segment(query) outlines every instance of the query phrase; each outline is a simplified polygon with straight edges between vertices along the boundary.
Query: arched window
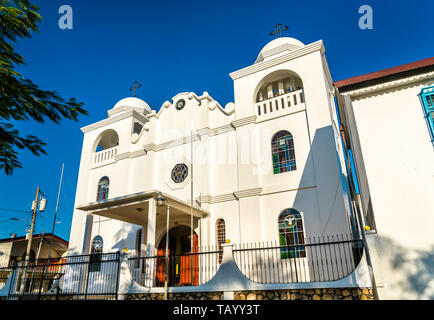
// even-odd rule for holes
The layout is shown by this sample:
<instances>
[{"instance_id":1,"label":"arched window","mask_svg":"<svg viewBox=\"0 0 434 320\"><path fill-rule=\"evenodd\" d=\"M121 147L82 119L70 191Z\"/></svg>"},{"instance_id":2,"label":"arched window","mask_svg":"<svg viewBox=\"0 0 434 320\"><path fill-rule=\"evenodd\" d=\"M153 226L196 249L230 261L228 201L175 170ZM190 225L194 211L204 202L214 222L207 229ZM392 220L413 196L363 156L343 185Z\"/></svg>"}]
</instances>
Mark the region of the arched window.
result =
<instances>
[{"instance_id":1,"label":"arched window","mask_svg":"<svg viewBox=\"0 0 434 320\"><path fill-rule=\"evenodd\" d=\"M295 209L289 208L291 209L286 209L281 212L278 219L279 236L279 240L281 248L281 259L292 258L297 258L306 257L304 242L304 238L303 221L301 214Z\"/></svg>"},{"instance_id":2,"label":"arched window","mask_svg":"<svg viewBox=\"0 0 434 320\"><path fill-rule=\"evenodd\" d=\"M110 182L108 177L106 175L99 180L98 186L97 197L97 201L107 200L108 199L109 189L109 184Z\"/></svg>"},{"instance_id":3,"label":"arched window","mask_svg":"<svg viewBox=\"0 0 434 320\"><path fill-rule=\"evenodd\" d=\"M225 222L224 219L218 219L216 223L216 232L217 236L218 250L221 251L222 249L222 244L224 244L226 240L225 226ZM220 252L219 255L219 263L221 262L222 258L222 252Z\"/></svg>"},{"instance_id":4,"label":"arched window","mask_svg":"<svg viewBox=\"0 0 434 320\"><path fill-rule=\"evenodd\" d=\"M273 136L271 145L272 149L272 153L273 171L274 174L296 170L296 164L294 144L292 135L287 131L279 131Z\"/></svg>"},{"instance_id":5,"label":"arched window","mask_svg":"<svg viewBox=\"0 0 434 320\"><path fill-rule=\"evenodd\" d=\"M98 235L93 238L91 245L91 250L89 269L90 272L99 272L101 269L101 257L103 250L103 239L102 237Z\"/></svg>"},{"instance_id":6,"label":"arched window","mask_svg":"<svg viewBox=\"0 0 434 320\"><path fill-rule=\"evenodd\" d=\"M137 229L136 238L136 248L137 258L135 261L135 267L138 268L140 267L141 250L142 236L142 229L141 227L138 231Z\"/></svg>"}]
</instances>

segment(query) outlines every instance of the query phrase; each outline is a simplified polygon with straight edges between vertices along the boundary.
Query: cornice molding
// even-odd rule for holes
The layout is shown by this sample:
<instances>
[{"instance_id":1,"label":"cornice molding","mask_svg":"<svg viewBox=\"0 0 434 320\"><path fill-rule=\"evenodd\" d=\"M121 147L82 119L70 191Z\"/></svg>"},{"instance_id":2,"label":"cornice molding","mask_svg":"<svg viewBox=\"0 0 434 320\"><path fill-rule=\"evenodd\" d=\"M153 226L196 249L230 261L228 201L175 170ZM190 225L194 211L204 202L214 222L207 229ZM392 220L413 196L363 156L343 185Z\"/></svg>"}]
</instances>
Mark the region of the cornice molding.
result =
<instances>
[{"instance_id":1,"label":"cornice molding","mask_svg":"<svg viewBox=\"0 0 434 320\"><path fill-rule=\"evenodd\" d=\"M366 96L391 89L405 86L416 83L423 82L430 79L434 80L434 71L430 72L397 80L384 82L379 84L358 89L349 91L345 91L340 94L343 95L348 95L354 98L362 98Z\"/></svg>"},{"instance_id":2,"label":"cornice molding","mask_svg":"<svg viewBox=\"0 0 434 320\"><path fill-rule=\"evenodd\" d=\"M127 111L133 110L139 113L141 113L141 111L144 111L143 109L134 107L124 106L120 106L122 107L118 107L115 109L111 109L107 111L108 116L110 117L115 115L115 114ZM145 110L147 115L148 114L150 112Z\"/></svg>"},{"instance_id":3,"label":"cornice molding","mask_svg":"<svg viewBox=\"0 0 434 320\"><path fill-rule=\"evenodd\" d=\"M232 121L231 124L234 128L237 128L246 125L251 124L256 122L257 116L255 115L248 117Z\"/></svg>"},{"instance_id":4,"label":"cornice molding","mask_svg":"<svg viewBox=\"0 0 434 320\"><path fill-rule=\"evenodd\" d=\"M275 58L267 61L260 62L231 73L229 74L232 79L235 80L240 78L269 68L300 57L311 53L320 50L323 55L324 53L324 48L322 40L320 40L308 45L290 52L289 53Z\"/></svg>"},{"instance_id":5,"label":"cornice molding","mask_svg":"<svg viewBox=\"0 0 434 320\"><path fill-rule=\"evenodd\" d=\"M144 116L133 110L131 110L122 114L102 120L87 126L81 128L81 132L86 133L95 130L113 123L126 119L131 117L140 121L144 124L148 122L149 120Z\"/></svg>"},{"instance_id":6,"label":"cornice molding","mask_svg":"<svg viewBox=\"0 0 434 320\"><path fill-rule=\"evenodd\" d=\"M236 198L238 199L247 197L258 196L261 194L262 190L261 186L256 188L254 188L242 190L236 191L233 193Z\"/></svg>"},{"instance_id":7,"label":"cornice molding","mask_svg":"<svg viewBox=\"0 0 434 320\"><path fill-rule=\"evenodd\" d=\"M208 127L202 128L197 130L197 135L194 136L194 141L201 140L200 136L206 136L210 137L236 130L235 128L253 123L256 121L256 115L248 117L233 121L229 124L218 127L211 129ZM143 148L147 151L152 151L157 152L169 148L192 142L190 135L185 137L159 144L152 143L144 145Z\"/></svg>"},{"instance_id":8,"label":"cornice molding","mask_svg":"<svg viewBox=\"0 0 434 320\"><path fill-rule=\"evenodd\" d=\"M279 193L312 189L316 188L316 186L305 186L307 187L291 188L281 188L277 189L273 188L273 190L266 188L259 187L242 190L235 191L231 193L216 195L200 195L202 196L195 199L198 202L212 204L231 201L237 201L242 198L252 197L257 196L262 196Z\"/></svg>"},{"instance_id":9,"label":"cornice molding","mask_svg":"<svg viewBox=\"0 0 434 320\"><path fill-rule=\"evenodd\" d=\"M256 63L262 62L265 58L269 57L282 52L287 51L292 51L296 50L300 48L300 46L295 45L287 43L285 44L280 46L263 52L261 52L255 62Z\"/></svg>"}]
</instances>

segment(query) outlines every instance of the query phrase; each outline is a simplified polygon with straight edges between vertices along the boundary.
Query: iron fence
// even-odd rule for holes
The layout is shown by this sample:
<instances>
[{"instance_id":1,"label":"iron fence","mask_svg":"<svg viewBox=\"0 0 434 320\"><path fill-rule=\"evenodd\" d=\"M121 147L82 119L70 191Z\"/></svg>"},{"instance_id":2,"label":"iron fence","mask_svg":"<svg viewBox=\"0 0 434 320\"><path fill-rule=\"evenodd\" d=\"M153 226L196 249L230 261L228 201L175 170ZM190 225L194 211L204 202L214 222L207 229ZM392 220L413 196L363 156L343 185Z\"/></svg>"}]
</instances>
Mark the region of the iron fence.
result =
<instances>
[{"instance_id":1,"label":"iron fence","mask_svg":"<svg viewBox=\"0 0 434 320\"><path fill-rule=\"evenodd\" d=\"M168 286L174 287L183 286L196 286L204 284L213 278L219 268L221 260L221 256L223 251L216 246L207 246L197 249L198 252L178 254L171 252L168 255ZM131 273L136 282L146 287L164 287L166 266L165 250L151 250L145 257L130 256L128 259Z\"/></svg>"},{"instance_id":2,"label":"iron fence","mask_svg":"<svg viewBox=\"0 0 434 320\"><path fill-rule=\"evenodd\" d=\"M118 284L119 280L120 252L114 253L106 253L75 256L70 256L60 259L56 259L37 261L23 261L15 264L11 273L12 284L9 290L9 294L8 299L33 299L37 300L58 299L84 300L91 299L117 299Z\"/></svg>"},{"instance_id":3,"label":"iron fence","mask_svg":"<svg viewBox=\"0 0 434 320\"><path fill-rule=\"evenodd\" d=\"M268 242L234 245L233 250L233 257L240 271L249 279L258 283L287 283L329 281L341 279L353 272L361 260L363 249L362 239L355 239L348 235L307 238L297 244L288 244L282 245L275 242ZM74 299L117 299L120 273L120 252L63 257L59 259L13 262L13 265L0 266L0 289L9 277L11 282L8 299ZM196 249L196 252L179 254L168 251L168 286L174 287L203 285L214 277L220 267L223 250L218 246L208 246ZM144 287L164 287L166 272L166 263L165 250L156 250L148 251L144 256L129 256L128 261L130 272L135 281Z\"/></svg>"},{"instance_id":4,"label":"iron fence","mask_svg":"<svg viewBox=\"0 0 434 320\"><path fill-rule=\"evenodd\" d=\"M305 239L298 244L282 245L276 242L253 243L249 244L242 244L235 246L233 252L235 261L241 272L249 279L258 283L289 283L335 281L343 278L350 274L358 265L362 256L363 248L363 243L361 239L353 239L347 235L332 236L314 237Z\"/></svg>"}]
</instances>

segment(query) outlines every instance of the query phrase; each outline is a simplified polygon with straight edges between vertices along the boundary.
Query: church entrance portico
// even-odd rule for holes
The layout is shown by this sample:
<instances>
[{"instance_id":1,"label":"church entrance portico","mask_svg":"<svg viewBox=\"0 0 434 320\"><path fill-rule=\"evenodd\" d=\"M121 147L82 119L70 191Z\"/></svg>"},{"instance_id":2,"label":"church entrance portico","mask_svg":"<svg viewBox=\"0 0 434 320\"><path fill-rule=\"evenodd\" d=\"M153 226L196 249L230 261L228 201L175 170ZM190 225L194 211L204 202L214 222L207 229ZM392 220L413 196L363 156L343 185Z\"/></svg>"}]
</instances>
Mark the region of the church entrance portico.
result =
<instances>
[{"instance_id":1,"label":"church entrance portico","mask_svg":"<svg viewBox=\"0 0 434 320\"><path fill-rule=\"evenodd\" d=\"M190 242L190 233L191 231L190 222L193 217L193 229L196 230L200 229L200 220L210 214L203 209L196 207L192 209L189 203L168 195L164 193L169 205L169 224L167 227L167 204L158 208L155 200L159 192L155 190L148 192L138 193L125 196L87 204L78 207L76 208L88 213L86 223L86 230L83 241L83 254L88 254L90 249L90 242L95 232L92 231L94 216L99 216L129 223L136 225L141 226L143 230L142 241L143 246L140 255L147 254L155 249L158 250L167 229L174 230L174 234L169 233L169 247L178 252L184 253L191 249L182 243ZM117 242L115 239L107 239L103 233L104 242L108 244ZM195 231L193 239L198 247L198 237ZM104 250L112 249L114 247L109 245ZM118 249L123 250L118 245Z\"/></svg>"}]
</instances>

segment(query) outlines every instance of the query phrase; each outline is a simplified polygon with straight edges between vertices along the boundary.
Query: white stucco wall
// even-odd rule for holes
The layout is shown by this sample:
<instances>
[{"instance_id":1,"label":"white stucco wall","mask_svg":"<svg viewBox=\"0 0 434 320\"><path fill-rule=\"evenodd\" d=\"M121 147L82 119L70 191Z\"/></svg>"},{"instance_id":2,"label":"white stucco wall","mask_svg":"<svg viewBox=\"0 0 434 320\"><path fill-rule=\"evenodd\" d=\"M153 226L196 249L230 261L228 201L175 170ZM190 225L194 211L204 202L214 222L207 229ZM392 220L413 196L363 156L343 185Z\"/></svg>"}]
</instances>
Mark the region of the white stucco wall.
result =
<instances>
[{"instance_id":1,"label":"white stucco wall","mask_svg":"<svg viewBox=\"0 0 434 320\"><path fill-rule=\"evenodd\" d=\"M357 126L372 203L377 232L368 236L376 276L379 287L380 298L395 299L434 299L434 235L433 231L434 221L434 202L432 201L434 192L434 151L419 96L422 88L434 84L432 79L406 84L404 78L397 84L389 83L390 88L352 98L352 105Z\"/></svg>"},{"instance_id":2,"label":"white stucco wall","mask_svg":"<svg viewBox=\"0 0 434 320\"><path fill-rule=\"evenodd\" d=\"M194 142L195 157L194 166L194 198L205 197L202 206L210 215L202 220L202 229L196 224L196 233L202 232L201 245L216 245L215 222L222 217L226 223L226 235L233 243L271 241L278 240L277 217L286 208L295 208L304 213L306 236L341 234L348 234L347 215L341 181L341 175L332 124L330 97L330 77L325 63L323 42L319 41L292 52L281 53L231 74L234 81L235 107L232 111L231 103L223 108L206 93L193 99L190 93L180 93L162 106L159 111L143 114L127 110L114 114L110 118L83 128L84 138L75 205L76 207L96 201L97 185L100 178L107 175L110 179L109 198L113 198L156 189L186 202L190 201L191 174L189 137L192 130L202 132L201 139ZM70 251L82 253L86 227L88 231L87 242L99 234L104 238L104 252L125 247L135 249L135 236L139 226L97 216L87 220L87 212L75 209L70 241ZM264 78L276 71L289 71L298 75L303 82L305 102L285 110L277 115L257 116L255 109L257 87ZM287 130L293 135L297 166L295 171L273 174L271 156L271 137L280 130ZM119 144L116 157L102 165L93 165L95 141L100 134L109 129L115 130L119 136ZM189 166L189 175L184 183L177 185L170 181L170 173L174 165L182 162ZM131 134L134 121L140 121L144 126L142 133L132 141ZM165 231L165 221L159 221L157 216L156 234L157 244ZM175 105L180 98L187 102L182 110L176 110ZM190 224L187 216L180 223Z\"/></svg>"}]
</instances>

